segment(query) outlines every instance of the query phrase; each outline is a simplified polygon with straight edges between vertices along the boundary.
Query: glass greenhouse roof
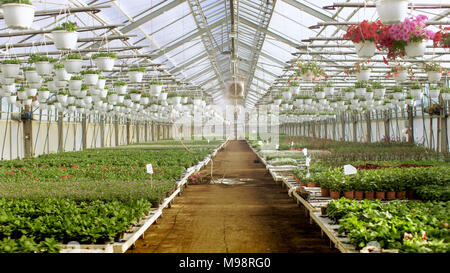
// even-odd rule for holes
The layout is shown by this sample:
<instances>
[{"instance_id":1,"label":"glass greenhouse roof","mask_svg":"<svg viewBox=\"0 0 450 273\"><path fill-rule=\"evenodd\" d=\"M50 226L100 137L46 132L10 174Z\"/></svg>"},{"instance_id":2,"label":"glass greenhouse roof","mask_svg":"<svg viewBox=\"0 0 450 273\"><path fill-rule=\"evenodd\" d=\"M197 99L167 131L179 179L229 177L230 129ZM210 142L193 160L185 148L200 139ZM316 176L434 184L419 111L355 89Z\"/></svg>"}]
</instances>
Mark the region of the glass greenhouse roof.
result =
<instances>
[{"instance_id":1,"label":"glass greenhouse roof","mask_svg":"<svg viewBox=\"0 0 450 273\"><path fill-rule=\"evenodd\" d=\"M377 13L375 8L355 8L351 7L330 9L323 9L324 6L330 6L334 3L361 3L365 1L347 0L334 1L330 0L246 0L242 1L234 0L225 1L209 0L115 0L111 1L63 0L33 2L38 10L62 10L75 7L100 7L99 13L85 12L36 17L33 25L33 29L50 29L67 19L77 22L79 26L86 27L113 25L120 26L81 32L79 37L86 40L78 46L82 53L94 53L97 48L117 50L119 55L135 55L130 59L121 59L119 63L128 64L149 61L155 64L161 64L162 74L169 74L178 81L187 83L209 94L221 91L214 102L219 104L220 98L227 95L226 83L239 78L245 85L244 102L249 92L264 93L280 85L276 80L286 78L293 73L288 70L289 62L298 57L302 59L313 59L331 71L331 75L343 75L343 69L340 65L352 65L357 57L350 42L341 40L325 41L316 40L309 42L303 40L316 37L342 37L348 26L325 26L317 28L308 28L320 22L359 22L365 19L377 20ZM14 56L24 56L34 52L55 53L54 45L45 45L51 39L48 34L41 34L0 37L3 57ZM433 21L448 21L450 12L447 8L409 10L411 15L425 14ZM440 49L429 49L426 58L437 60L449 60L449 54L439 55ZM427 0L426 4L448 4L448 0ZM128 35L127 39L107 40L111 36ZM2 19L0 27L4 32L8 31ZM375 55L373 61L382 61L382 55ZM89 41L96 37L104 37L102 41ZM423 0L410 0L411 3L423 3ZM30 46L18 46L23 43L35 43ZM348 45L341 48L326 45ZM246 105L253 105L258 102L253 100ZM304 52L297 56L293 56L297 52ZM332 65L338 65L332 70ZM448 63L441 64L448 67Z\"/></svg>"}]
</instances>

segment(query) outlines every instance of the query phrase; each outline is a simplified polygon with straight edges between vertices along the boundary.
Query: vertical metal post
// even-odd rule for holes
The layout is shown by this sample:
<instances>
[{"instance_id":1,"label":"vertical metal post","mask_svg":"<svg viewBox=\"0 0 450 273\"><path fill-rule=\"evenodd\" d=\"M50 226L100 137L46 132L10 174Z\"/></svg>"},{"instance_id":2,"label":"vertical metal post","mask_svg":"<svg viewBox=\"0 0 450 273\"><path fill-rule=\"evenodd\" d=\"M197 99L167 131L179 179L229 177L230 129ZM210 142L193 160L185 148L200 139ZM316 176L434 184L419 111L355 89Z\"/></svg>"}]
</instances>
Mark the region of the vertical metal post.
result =
<instances>
[{"instance_id":1,"label":"vertical metal post","mask_svg":"<svg viewBox=\"0 0 450 273\"><path fill-rule=\"evenodd\" d=\"M82 131L82 150L86 150L87 148L87 125L86 114L82 114L82 125L81 123Z\"/></svg>"},{"instance_id":2,"label":"vertical metal post","mask_svg":"<svg viewBox=\"0 0 450 273\"><path fill-rule=\"evenodd\" d=\"M63 124L63 112L59 112L58 115L58 152L64 152L64 141Z\"/></svg>"},{"instance_id":3,"label":"vertical metal post","mask_svg":"<svg viewBox=\"0 0 450 273\"><path fill-rule=\"evenodd\" d=\"M22 111L23 123L23 129L24 135L23 133L24 141L24 158L28 158L33 156L33 147L32 121L32 117L31 106L26 106L24 110Z\"/></svg>"}]
</instances>

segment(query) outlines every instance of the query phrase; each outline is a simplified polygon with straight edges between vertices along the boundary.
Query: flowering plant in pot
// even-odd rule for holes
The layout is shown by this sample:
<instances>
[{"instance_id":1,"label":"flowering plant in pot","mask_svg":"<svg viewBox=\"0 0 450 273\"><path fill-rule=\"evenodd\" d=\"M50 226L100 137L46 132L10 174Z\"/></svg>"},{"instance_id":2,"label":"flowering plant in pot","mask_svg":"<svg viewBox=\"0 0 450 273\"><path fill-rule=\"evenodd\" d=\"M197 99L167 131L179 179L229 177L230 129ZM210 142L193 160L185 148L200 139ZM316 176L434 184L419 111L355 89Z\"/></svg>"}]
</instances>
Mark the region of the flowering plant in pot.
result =
<instances>
[{"instance_id":1,"label":"flowering plant in pot","mask_svg":"<svg viewBox=\"0 0 450 273\"><path fill-rule=\"evenodd\" d=\"M390 59L394 59L397 57L402 57L406 55L409 57L418 57L423 56L426 48L425 41L428 40L433 39L434 35L433 31L425 28L426 26L427 16L423 15L419 15L416 17L406 18L402 23L384 26L382 36L379 41L379 47L388 50L388 55L386 56Z\"/></svg>"},{"instance_id":2,"label":"flowering plant in pot","mask_svg":"<svg viewBox=\"0 0 450 273\"><path fill-rule=\"evenodd\" d=\"M7 60L3 60L2 63L1 69L3 73L3 77L6 78L15 78L19 75L20 71L20 65L21 63L19 59L5 59Z\"/></svg>"},{"instance_id":3,"label":"flowering plant in pot","mask_svg":"<svg viewBox=\"0 0 450 273\"><path fill-rule=\"evenodd\" d=\"M375 52L377 43L380 37L380 33L383 29L383 25L381 21L371 22L365 20L357 25L350 25L347 29L346 33L343 37L343 39L349 39L355 44L356 52L360 58L369 58L373 56Z\"/></svg>"},{"instance_id":4,"label":"flowering plant in pot","mask_svg":"<svg viewBox=\"0 0 450 273\"><path fill-rule=\"evenodd\" d=\"M81 71L81 75L83 76L84 83L87 85L95 85L97 84L100 72L101 71L87 69L89 70L85 70Z\"/></svg>"},{"instance_id":5,"label":"flowering plant in pot","mask_svg":"<svg viewBox=\"0 0 450 273\"><path fill-rule=\"evenodd\" d=\"M129 78L130 82L138 83L142 82L143 76L146 71L146 68L144 67L131 67L127 73Z\"/></svg>"},{"instance_id":6,"label":"flowering plant in pot","mask_svg":"<svg viewBox=\"0 0 450 273\"><path fill-rule=\"evenodd\" d=\"M427 73L428 78L429 82L439 82L441 79L442 73L445 72L445 68L444 68L437 63L436 62L432 62L430 63L424 63L423 66L424 71Z\"/></svg>"},{"instance_id":7,"label":"flowering plant in pot","mask_svg":"<svg viewBox=\"0 0 450 273\"><path fill-rule=\"evenodd\" d=\"M57 61L57 60L51 57L40 55L42 54L31 54L28 59L28 63L33 64L34 64L36 68L36 72L41 76L45 75L49 75L51 74L53 69L53 65L51 65Z\"/></svg>"},{"instance_id":8,"label":"flowering plant in pot","mask_svg":"<svg viewBox=\"0 0 450 273\"><path fill-rule=\"evenodd\" d=\"M291 92L293 95L297 95L299 93L300 89L298 79L298 77L291 77L288 81L289 88Z\"/></svg>"},{"instance_id":9,"label":"flowering plant in pot","mask_svg":"<svg viewBox=\"0 0 450 273\"><path fill-rule=\"evenodd\" d=\"M101 52L92 55L92 59L95 61L97 68L101 71L112 71L114 67L115 61L116 58L117 60L117 56L115 53L109 52Z\"/></svg>"},{"instance_id":10,"label":"flowering plant in pot","mask_svg":"<svg viewBox=\"0 0 450 273\"><path fill-rule=\"evenodd\" d=\"M450 27L445 27L439 26L440 30L439 31L435 33L433 40L433 46L435 47L450 48Z\"/></svg>"},{"instance_id":11,"label":"flowering plant in pot","mask_svg":"<svg viewBox=\"0 0 450 273\"><path fill-rule=\"evenodd\" d=\"M34 18L36 9L29 0L2 0L1 8L3 9L3 15L6 24L8 28L15 29L27 29L31 28Z\"/></svg>"},{"instance_id":12,"label":"flowering plant in pot","mask_svg":"<svg viewBox=\"0 0 450 273\"><path fill-rule=\"evenodd\" d=\"M118 81L113 84L113 86L116 93L121 94L121 95L126 94L127 88L128 86L126 82L122 81Z\"/></svg>"},{"instance_id":13,"label":"flowering plant in pot","mask_svg":"<svg viewBox=\"0 0 450 273\"><path fill-rule=\"evenodd\" d=\"M159 96L162 90L163 84L161 81L153 80L152 80L150 84L150 95L155 96Z\"/></svg>"},{"instance_id":14,"label":"flowering plant in pot","mask_svg":"<svg viewBox=\"0 0 450 273\"><path fill-rule=\"evenodd\" d=\"M141 98L141 94L142 92L137 89L134 89L129 92L129 93L131 100L135 102L139 102Z\"/></svg>"},{"instance_id":15,"label":"flowering plant in pot","mask_svg":"<svg viewBox=\"0 0 450 273\"><path fill-rule=\"evenodd\" d=\"M297 61L297 67L299 70L298 72L301 76L304 81L309 81L318 80L321 76L325 76L325 74L321 68L316 63L312 62L307 62L303 63L299 61L298 63Z\"/></svg>"},{"instance_id":16,"label":"flowering plant in pot","mask_svg":"<svg viewBox=\"0 0 450 273\"><path fill-rule=\"evenodd\" d=\"M416 82L415 82L409 86L410 94L415 100L420 100L422 97L422 85L420 83Z\"/></svg>"},{"instance_id":17,"label":"flowering plant in pot","mask_svg":"<svg viewBox=\"0 0 450 273\"><path fill-rule=\"evenodd\" d=\"M83 64L82 56L78 54L74 53L67 55L62 61L67 72L70 73L80 73L80 72L82 68L82 62Z\"/></svg>"},{"instance_id":18,"label":"flowering plant in pot","mask_svg":"<svg viewBox=\"0 0 450 273\"><path fill-rule=\"evenodd\" d=\"M78 33L76 32L77 28L77 22L67 21L54 28L51 33L55 46L58 50L73 50L77 48L77 45Z\"/></svg>"},{"instance_id":19,"label":"flowering plant in pot","mask_svg":"<svg viewBox=\"0 0 450 273\"><path fill-rule=\"evenodd\" d=\"M412 74L412 70L410 67L406 66L398 65L396 65L391 68L391 72L386 76L386 78L393 77L397 83L401 83L406 81L408 79L408 75L411 74Z\"/></svg>"}]
</instances>

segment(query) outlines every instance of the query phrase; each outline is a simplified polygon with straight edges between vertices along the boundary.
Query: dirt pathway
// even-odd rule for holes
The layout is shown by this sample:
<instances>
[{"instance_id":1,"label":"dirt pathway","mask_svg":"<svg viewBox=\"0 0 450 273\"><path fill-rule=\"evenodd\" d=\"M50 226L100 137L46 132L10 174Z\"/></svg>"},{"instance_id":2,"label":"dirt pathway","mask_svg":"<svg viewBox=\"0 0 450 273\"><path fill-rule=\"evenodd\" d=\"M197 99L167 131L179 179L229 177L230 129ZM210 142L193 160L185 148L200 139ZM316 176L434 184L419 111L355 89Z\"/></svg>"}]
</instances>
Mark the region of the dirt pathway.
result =
<instances>
[{"instance_id":1,"label":"dirt pathway","mask_svg":"<svg viewBox=\"0 0 450 273\"><path fill-rule=\"evenodd\" d=\"M312 253L325 252L338 252L330 249L328 241L320 238L320 229L310 224L304 213L279 185L275 184L262 163L255 162L257 158L244 141L232 141L223 152L218 153L214 161L213 178L249 178L253 180L240 185L226 185L222 184L206 185L190 185L183 192L182 196L176 198L173 207L165 210L162 218L158 219L158 224L152 226L146 231L144 240L140 239L136 243L136 248L127 252L134 253L154 252L161 253L231 253L308 252ZM210 172L210 165L203 171Z\"/></svg>"}]
</instances>

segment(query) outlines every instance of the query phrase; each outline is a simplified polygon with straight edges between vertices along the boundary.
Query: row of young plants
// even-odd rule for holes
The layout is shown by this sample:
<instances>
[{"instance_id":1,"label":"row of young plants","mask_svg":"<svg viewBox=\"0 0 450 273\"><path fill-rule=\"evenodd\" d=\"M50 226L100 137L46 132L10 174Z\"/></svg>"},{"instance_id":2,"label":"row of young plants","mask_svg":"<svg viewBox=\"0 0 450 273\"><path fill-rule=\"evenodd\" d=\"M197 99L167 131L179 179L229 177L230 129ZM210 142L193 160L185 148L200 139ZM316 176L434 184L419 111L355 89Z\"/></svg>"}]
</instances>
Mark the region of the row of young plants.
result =
<instances>
[{"instance_id":1,"label":"row of young plants","mask_svg":"<svg viewBox=\"0 0 450 273\"><path fill-rule=\"evenodd\" d=\"M321 167L311 169L309 178L305 171L295 171L295 175L301 185L315 187L320 186L322 195L338 199L343 193L346 198L353 199L376 199L403 199L408 198L413 199L445 201L450 200L450 166L439 166L437 167L393 168L386 168L371 170L359 170L355 175L345 175L343 169L339 168L331 168Z\"/></svg>"},{"instance_id":2,"label":"row of young plants","mask_svg":"<svg viewBox=\"0 0 450 273\"><path fill-rule=\"evenodd\" d=\"M139 149L122 148L118 149L102 149L44 155L31 159L4 161L0 162L0 252L59 252L59 244L75 241L86 244L100 244L120 239L121 235L149 211L150 207L158 205L162 199L174 189L176 179L180 177L186 168L196 164L213 150L192 148L188 151L179 149L153 150L143 147ZM152 176L146 173L146 164L152 164L154 172Z\"/></svg>"},{"instance_id":3,"label":"row of young plants","mask_svg":"<svg viewBox=\"0 0 450 273\"><path fill-rule=\"evenodd\" d=\"M394 249L400 252L425 253L446 253L450 252L450 245L449 228L448 223L450 219L450 202L411 202L394 201L387 203L382 203L378 201L358 201L342 198L338 200L329 203L325 210L328 217L336 221L340 226L338 232L344 234L349 238L350 242L360 249L366 246L371 242L376 242L384 249Z\"/></svg>"}]
</instances>

